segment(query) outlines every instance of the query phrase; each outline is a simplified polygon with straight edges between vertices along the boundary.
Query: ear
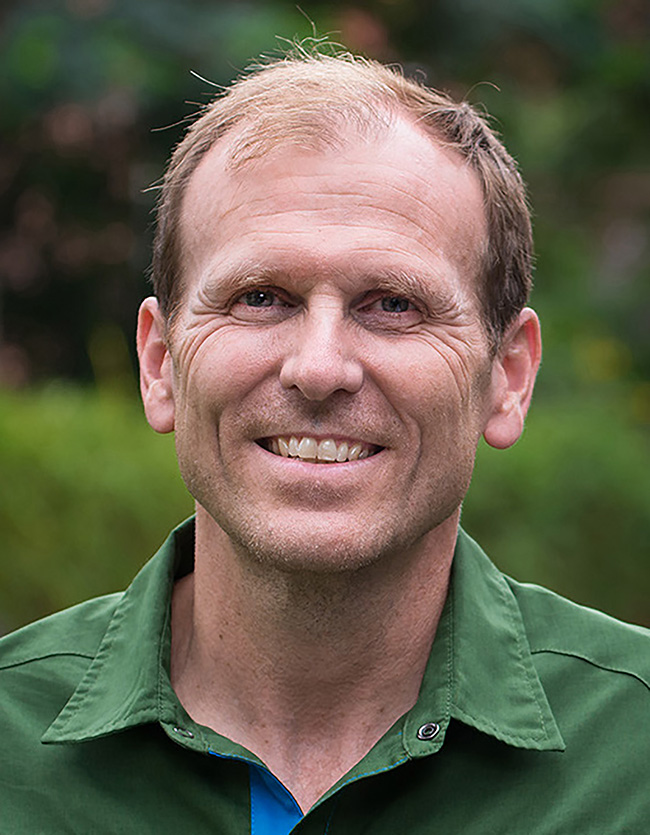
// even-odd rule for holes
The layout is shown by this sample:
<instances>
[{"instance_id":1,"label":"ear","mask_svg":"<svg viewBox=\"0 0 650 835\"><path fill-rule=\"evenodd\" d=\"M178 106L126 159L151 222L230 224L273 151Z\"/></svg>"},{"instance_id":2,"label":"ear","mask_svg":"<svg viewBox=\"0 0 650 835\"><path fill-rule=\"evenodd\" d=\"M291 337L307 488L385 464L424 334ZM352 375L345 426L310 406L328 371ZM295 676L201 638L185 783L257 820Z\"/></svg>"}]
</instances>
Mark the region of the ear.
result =
<instances>
[{"instance_id":1,"label":"ear","mask_svg":"<svg viewBox=\"0 0 650 835\"><path fill-rule=\"evenodd\" d=\"M541 331L538 317L532 309L524 308L506 334L494 362L492 373L493 408L483 435L487 443L495 448L504 449L514 444L523 432L524 422L531 400L535 380L541 359Z\"/></svg>"},{"instance_id":2,"label":"ear","mask_svg":"<svg viewBox=\"0 0 650 835\"><path fill-rule=\"evenodd\" d=\"M168 350L165 335L165 325L157 300L153 297L148 297L142 304L139 310L137 332L137 349L140 366L140 388L146 416L151 428L160 433L168 433L174 430L174 401L172 381L173 367L171 356Z\"/></svg>"}]
</instances>

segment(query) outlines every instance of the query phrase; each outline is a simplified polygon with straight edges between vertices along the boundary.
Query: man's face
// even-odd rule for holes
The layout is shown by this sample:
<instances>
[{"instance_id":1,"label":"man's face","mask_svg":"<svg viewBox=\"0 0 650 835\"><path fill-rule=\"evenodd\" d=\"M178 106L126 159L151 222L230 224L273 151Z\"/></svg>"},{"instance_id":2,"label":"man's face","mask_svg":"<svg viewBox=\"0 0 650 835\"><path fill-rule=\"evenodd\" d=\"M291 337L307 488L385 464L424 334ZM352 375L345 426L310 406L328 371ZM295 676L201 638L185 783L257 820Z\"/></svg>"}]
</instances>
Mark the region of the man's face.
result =
<instances>
[{"instance_id":1,"label":"man's face","mask_svg":"<svg viewBox=\"0 0 650 835\"><path fill-rule=\"evenodd\" d=\"M191 178L182 208L184 296L170 339L173 420L181 472L196 501L234 541L265 559L292 567L325 570L357 567L414 546L457 511L469 485L477 443L494 408L492 365L476 292L480 255L486 234L481 187L467 164L404 122L398 122L385 139L370 143L351 134L342 151L305 152L289 148L237 170L226 170L223 142L210 151Z\"/></svg>"}]
</instances>

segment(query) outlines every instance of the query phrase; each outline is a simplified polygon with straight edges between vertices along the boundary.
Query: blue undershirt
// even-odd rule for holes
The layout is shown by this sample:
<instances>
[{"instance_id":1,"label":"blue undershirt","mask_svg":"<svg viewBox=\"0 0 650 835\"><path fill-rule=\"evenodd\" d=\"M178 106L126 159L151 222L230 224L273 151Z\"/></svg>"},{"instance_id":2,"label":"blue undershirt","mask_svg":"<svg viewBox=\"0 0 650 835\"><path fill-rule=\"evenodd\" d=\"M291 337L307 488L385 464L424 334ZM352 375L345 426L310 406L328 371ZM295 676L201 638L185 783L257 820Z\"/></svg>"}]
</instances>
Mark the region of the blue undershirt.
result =
<instances>
[{"instance_id":1,"label":"blue undershirt","mask_svg":"<svg viewBox=\"0 0 650 835\"><path fill-rule=\"evenodd\" d=\"M303 813L294 797L276 777L264 767L251 762L243 757L222 755L210 749L211 755L224 759L232 759L247 763L249 768L250 788L251 835L288 835L294 827L303 817Z\"/></svg>"},{"instance_id":2,"label":"blue undershirt","mask_svg":"<svg viewBox=\"0 0 650 835\"><path fill-rule=\"evenodd\" d=\"M296 824L302 819L303 813L292 794L288 791L280 781L265 768L250 763L249 767L250 779L251 835L288 835Z\"/></svg>"}]
</instances>

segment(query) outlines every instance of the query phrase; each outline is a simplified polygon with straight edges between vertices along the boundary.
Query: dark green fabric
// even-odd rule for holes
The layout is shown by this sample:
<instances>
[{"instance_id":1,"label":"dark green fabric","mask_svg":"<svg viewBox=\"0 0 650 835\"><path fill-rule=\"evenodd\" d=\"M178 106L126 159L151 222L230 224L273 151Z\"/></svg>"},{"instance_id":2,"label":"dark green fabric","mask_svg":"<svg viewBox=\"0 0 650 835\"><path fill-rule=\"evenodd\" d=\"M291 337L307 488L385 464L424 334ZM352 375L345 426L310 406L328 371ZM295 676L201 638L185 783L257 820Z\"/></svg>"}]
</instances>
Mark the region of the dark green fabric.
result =
<instances>
[{"instance_id":1,"label":"dark green fabric","mask_svg":"<svg viewBox=\"0 0 650 835\"><path fill-rule=\"evenodd\" d=\"M451 587L417 703L293 830L304 835L384 835L429 833L570 835L650 832L650 633L573 604L541 588L519 584L501 575L471 539L461 532L454 562ZM91 601L21 629L0 641L0 833L76 833L246 833L250 831L248 760L260 762L243 748L190 721L169 684L169 605L173 579L192 569L193 527L190 521L176 530L125 592ZM430 741L418 739L418 729L427 722L437 722L441 731Z\"/></svg>"}]
</instances>

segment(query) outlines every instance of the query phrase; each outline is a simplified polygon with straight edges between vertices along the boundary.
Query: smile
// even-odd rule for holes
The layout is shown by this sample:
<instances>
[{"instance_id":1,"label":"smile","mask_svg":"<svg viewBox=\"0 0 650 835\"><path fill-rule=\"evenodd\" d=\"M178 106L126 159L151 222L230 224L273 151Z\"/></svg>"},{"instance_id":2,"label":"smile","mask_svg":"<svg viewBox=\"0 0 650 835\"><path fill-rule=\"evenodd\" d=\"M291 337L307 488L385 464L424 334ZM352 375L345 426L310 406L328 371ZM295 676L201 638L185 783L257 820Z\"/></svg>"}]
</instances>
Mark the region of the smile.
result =
<instances>
[{"instance_id":1,"label":"smile","mask_svg":"<svg viewBox=\"0 0 650 835\"><path fill-rule=\"evenodd\" d=\"M341 463L365 459L379 452L382 448L375 445L355 440L345 441L337 441L331 438L327 438L320 440L307 436L278 436L261 439L258 443L266 450L276 455L289 458L296 458L314 463Z\"/></svg>"}]
</instances>

